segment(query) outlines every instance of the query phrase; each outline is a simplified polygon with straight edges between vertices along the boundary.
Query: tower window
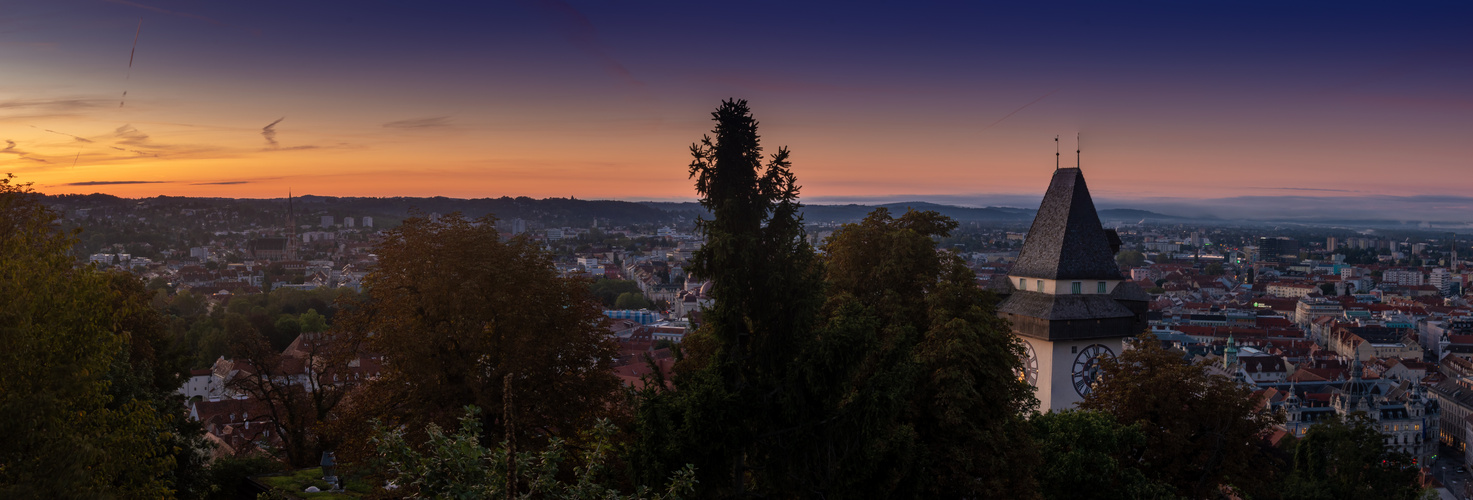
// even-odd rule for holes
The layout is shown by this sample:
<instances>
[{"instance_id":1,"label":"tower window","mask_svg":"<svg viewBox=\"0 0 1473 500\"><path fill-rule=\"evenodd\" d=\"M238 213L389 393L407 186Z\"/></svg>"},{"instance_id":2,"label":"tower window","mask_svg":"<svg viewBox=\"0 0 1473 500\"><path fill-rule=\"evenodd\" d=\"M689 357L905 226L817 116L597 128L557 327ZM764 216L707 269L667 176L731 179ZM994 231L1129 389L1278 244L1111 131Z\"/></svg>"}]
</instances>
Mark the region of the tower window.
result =
<instances>
[{"instance_id":1,"label":"tower window","mask_svg":"<svg viewBox=\"0 0 1473 500\"><path fill-rule=\"evenodd\" d=\"M1036 280L1036 288L1037 292L1044 292L1044 281L1042 280Z\"/></svg>"},{"instance_id":2,"label":"tower window","mask_svg":"<svg viewBox=\"0 0 1473 500\"><path fill-rule=\"evenodd\" d=\"M1107 283L1102 281L1097 283L1097 292L1095 293L1103 294L1107 293L1106 289L1107 287Z\"/></svg>"},{"instance_id":3,"label":"tower window","mask_svg":"<svg viewBox=\"0 0 1473 500\"><path fill-rule=\"evenodd\" d=\"M1019 283L1019 289L1021 290L1025 290L1025 292L1027 288L1026 285L1026 279L1022 278L1020 278Z\"/></svg>"},{"instance_id":4,"label":"tower window","mask_svg":"<svg viewBox=\"0 0 1473 500\"><path fill-rule=\"evenodd\" d=\"M1071 294L1082 294L1082 282L1071 282Z\"/></svg>"}]
</instances>

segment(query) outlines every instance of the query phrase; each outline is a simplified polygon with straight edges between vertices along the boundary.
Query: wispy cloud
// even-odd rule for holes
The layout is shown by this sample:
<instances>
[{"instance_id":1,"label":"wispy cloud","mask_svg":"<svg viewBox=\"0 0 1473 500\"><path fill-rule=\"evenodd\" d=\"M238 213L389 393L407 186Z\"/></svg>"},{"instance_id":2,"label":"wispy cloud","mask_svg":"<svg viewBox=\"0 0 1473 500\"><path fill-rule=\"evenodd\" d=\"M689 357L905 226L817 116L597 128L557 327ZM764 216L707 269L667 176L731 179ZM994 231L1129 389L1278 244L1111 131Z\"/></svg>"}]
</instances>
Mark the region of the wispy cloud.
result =
<instances>
[{"instance_id":1,"label":"wispy cloud","mask_svg":"<svg viewBox=\"0 0 1473 500\"><path fill-rule=\"evenodd\" d=\"M252 182L250 181L222 181L218 182L206 182L194 183L188 184L193 186L214 185L230 185L247 184Z\"/></svg>"},{"instance_id":2,"label":"wispy cloud","mask_svg":"<svg viewBox=\"0 0 1473 500\"><path fill-rule=\"evenodd\" d=\"M1352 193L1359 193L1363 191L1341 189L1319 188L1289 187L1249 187L1249 189L1272 190L1303 191L1335 192Z\"/></svg>"},{"instance_id":3,"label":"wispy cloud","mask_svg":"<svg viewBox=\"0 0 1473 500\"><path fill-rule=\"evenodd\" d=\"M273 128L285 118L281 117L262 128L261 134L266 140L270 149L275 149L279 148L279 144L276 138L277 131Z\"/></svg>"},{"instance_id":4,"label":"wispy cloud","mask_svg":"<svg viewBox=\"0 0 1473 500\"><path fill-rule=\"evenodd\" d=\"M17 149L17 143L12 140L4 140L7 146L0 150L0 153L15 154L18 158L33 161L44 163L50 163L48 160L32 157L29 152Z\"/></svg>"},{"instance_id":5,"label":"wispy cloud","mask_svg":"<svg viewBox=\"0 0 1473 500\"><path fill-rule=\"evenodd\" d=\"M51 99L15 99L0 101L0 110L7 111L25 111L68 112L99 107L105 101L101 99L83 98L53 98Z\"/></svg>"},{"instance_id":6,"label":"wispy cloud","mask_svg":"<svg viewBox=\"0 0 1473 500\"><path fill-rule=\"evenodd\" d=\"M113 185L142 184L167 183L169 181L133 181L90 181L67 183L62 185L69 186L90 186Z\"/></svg>"},{"instance_id":7,"label":"wispy cloud","mask_svg":"<svg viewBox=\"0 0 1473 500\"><path fill-rule=\"evenodd\" d=\"M447 116L434 117L411 119L407 119L389 122L381 125L386 128L413 129L438 128L442 128L451 126L448 115Z\"/></svg>"},{"instance_id":8,"label":"wispy cloud","mask_svg":"<svg viewBox=\"0 0 1473 500\"><path fill-rule=\"evenodd\" d=\"M94 142L93 140L89 139L79 136L49 129L41 129L32 125L31 127L51 133L71 137L79 142L90 143Z\"/></svg>"}]
</instances>

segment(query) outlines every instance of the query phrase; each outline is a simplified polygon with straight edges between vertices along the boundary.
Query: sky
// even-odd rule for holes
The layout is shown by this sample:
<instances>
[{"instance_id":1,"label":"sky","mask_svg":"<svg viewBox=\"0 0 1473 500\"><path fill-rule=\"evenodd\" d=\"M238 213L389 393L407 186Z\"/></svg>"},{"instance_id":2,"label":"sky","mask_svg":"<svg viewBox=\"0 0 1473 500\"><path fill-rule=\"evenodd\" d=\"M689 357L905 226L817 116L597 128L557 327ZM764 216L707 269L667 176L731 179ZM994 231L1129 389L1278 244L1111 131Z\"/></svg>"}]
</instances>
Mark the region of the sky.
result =
<instances>
[{"instance_id":1,"label":"sky","mask_svg":"<svg viewBox=\"0 0 1473 500\"><path fill-rule=\"evenodd\" d=\"M1121 200L1291 197L1462 197L1473 193L1468 146L1473 120L1473 2L1228 2L747 2L522 0L505 2L104 0L9 1L0 14L0 168L43 192L276 198L288 193L341 196L560 197L637 200L687 200L696 197L687 170L690 145L711 129L710 112L725 98L748 99L768 151L787 145L807 202L855 202L916 198L982 206L1041 195L1054 168L1055 136L1059 136L1065 167L1079 159L1096 197Z\"/></svg>"}]
</instances>

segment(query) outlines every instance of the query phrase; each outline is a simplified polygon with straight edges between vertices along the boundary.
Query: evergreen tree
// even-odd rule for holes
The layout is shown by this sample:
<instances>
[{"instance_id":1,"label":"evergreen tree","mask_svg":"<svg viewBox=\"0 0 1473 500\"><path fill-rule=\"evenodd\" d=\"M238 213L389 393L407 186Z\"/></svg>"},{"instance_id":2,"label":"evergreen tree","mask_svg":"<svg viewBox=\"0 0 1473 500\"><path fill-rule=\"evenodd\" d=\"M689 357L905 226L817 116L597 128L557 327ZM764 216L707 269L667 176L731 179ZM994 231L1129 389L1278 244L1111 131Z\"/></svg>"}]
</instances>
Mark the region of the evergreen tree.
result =
<instances>
[{"instance_id":1,"label":"evergreen tree","mask_svg":"<svg viewBox=\"0 0 1473 500\"><path fill-rule=\"evenodd\" d=\"M773 444L802 432L808 406L794 376L796 354L812 337L821 304L821 279L813 249L806 241L797 199L799 192L786 148L781 148L764 162L756 122L744 100L726 100L711 114L716 124L712 135L691 146L690 174L712 219L696 221L706 239L704 246L693 255L691 272L712 280L713 306L703 313L703 324L684 342L688 354L677 367L674 393L651 388L643 396L636 422L641 441L633 445L633 466L645 483L658 483L687 462L695 465L705 495L740 494L752 488L765 489L779 472L767 468Z\"/></svg>"}]
</instances>

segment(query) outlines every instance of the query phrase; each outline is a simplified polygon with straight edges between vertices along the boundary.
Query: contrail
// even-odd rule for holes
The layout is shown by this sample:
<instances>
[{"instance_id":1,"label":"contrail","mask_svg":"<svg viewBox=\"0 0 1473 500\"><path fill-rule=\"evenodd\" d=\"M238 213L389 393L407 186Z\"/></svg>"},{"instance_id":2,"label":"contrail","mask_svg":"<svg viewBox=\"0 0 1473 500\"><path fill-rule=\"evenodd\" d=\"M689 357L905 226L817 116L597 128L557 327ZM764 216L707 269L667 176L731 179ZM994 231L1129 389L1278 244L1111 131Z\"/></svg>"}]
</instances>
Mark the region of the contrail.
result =
<instances>
[{"instance_id":1,"label":"contrail","mask_svg":"<svg viewBox=\"0 0 1473 500\"><path fill-rule=\"evenodd\" d=\"M981 130L984 131L990 129L1004 121L1015 114L1032 105L1040 101L1061 89L1057 88L1011 112Z\"/></svg>"},{"instance_id":2,"label":"contrail","mask_svg":"<svg viewBox=\"0 0 1473 500\"><path fill-rule=\"evenodd\" d=\"M135 32L135 38L131 47L127 74L125 77L125 82L130 81L131 75L131 68L136 52L136 46L141 30L142 17L140 20L137 28ZM120 107L123 107L127 93L126 87L120 99Z\"/></svg>"},{"instance_id":3,"label":"contrail","mask_svg":"<svg viewBox=\"0 0 1473 500\"><path fill-rule=\"evenodd\" d=\"M285 119L283 117L272 122L263 128L261 133L272 149L279 148L279 144L275 138L276 132L273 127Z\"/></svg>"}]
</instances>

